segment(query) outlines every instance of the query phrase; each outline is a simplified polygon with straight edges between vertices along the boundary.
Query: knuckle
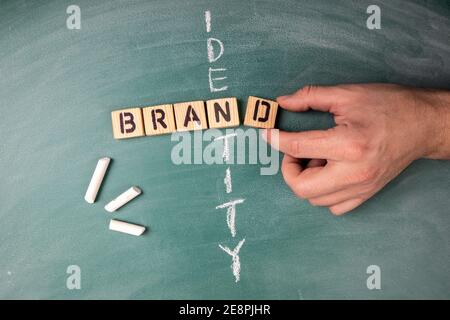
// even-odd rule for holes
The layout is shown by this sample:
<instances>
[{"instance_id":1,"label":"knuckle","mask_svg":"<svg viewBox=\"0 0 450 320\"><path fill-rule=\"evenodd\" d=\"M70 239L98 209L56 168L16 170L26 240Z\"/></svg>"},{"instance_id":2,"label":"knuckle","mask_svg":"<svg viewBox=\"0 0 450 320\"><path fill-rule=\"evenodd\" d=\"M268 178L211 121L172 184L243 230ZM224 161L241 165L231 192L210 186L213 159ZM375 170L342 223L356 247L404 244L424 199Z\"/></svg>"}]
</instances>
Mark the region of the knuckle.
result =
<instances>
[{"instance_id":1,"label":"knuckle","mask_svg":"<svg viewBox=\"0 0 450 320\"><path fill-rule=\"evenodd\" d=\"M300 89L299 91L299 95L303 96L307 96L313 94L317 87L318 86L311 85L307 85Z\"/></svg>"},{"instance_id":2,"label":"knuckle","mask_svg":"<svg viewBox=\"0 0 450 320\"><path fill-rule=\"evenodd\" d=\"M360 186L360 196L362 199L364 201L371 197L376 191L378 188L378 184L377 180L375 180L370 183L367 183Z\"/></svg>"},{"instance_id":3,"label":"knuckle","mask_svg":"<svg viewBox=\"0 0 450 320\"><path fill-rule=\"evenodd\" d=\"M359 171L356 175L356 182L359 183L367 184L371 183L376 179L378 175L378 171L377 168L373 167L370 167Z\"/></svg>"},{"instance_id":4,"label":"knuckle","mask_svg":"<svg viewBox=\"0 0 450 320\"><path fill-rule=\"evenodd\" d=\"M367 148L364 144L359 141L352 139L347 144L345 154L347 159L354 161L358 161L364 159L364 158L366 154Z\"/></svg>"},{"instance_id":5,"label":"knuckle","mask_svg":"<svg viewBox=\"0 0 450 320\"><path fill-rule=\"evenodd\" d=\"M288 147L289 153L293 156L297 156L299 154L300 148L300 142L297 140L293 140L289 142Z\"/></svg>"}]
</instances>

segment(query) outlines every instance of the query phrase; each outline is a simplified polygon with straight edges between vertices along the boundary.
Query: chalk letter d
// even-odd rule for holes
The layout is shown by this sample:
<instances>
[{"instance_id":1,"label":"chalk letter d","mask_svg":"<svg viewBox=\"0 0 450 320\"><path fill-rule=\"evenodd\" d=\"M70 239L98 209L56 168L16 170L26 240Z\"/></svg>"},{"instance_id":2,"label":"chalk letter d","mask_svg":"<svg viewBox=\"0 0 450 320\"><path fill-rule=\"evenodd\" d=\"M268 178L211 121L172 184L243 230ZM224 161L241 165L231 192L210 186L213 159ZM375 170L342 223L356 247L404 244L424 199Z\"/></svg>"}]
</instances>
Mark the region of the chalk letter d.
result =
<instances>
[{"instance_id":1,"label":"chalk letter d","mask_svg":"<svg viewBox=\"0 0 450 320\"><path fill-rule=\"evenodd\" d=\"M215 38L208 38L207 42L207 46L208 58L209 63L212 63L216 61L223 55L224 49L223 43L219 40ZM216 57L214 53L213 41L217 43L219 46L220 50L218 55Z\"/></svg>"}]
</instances>

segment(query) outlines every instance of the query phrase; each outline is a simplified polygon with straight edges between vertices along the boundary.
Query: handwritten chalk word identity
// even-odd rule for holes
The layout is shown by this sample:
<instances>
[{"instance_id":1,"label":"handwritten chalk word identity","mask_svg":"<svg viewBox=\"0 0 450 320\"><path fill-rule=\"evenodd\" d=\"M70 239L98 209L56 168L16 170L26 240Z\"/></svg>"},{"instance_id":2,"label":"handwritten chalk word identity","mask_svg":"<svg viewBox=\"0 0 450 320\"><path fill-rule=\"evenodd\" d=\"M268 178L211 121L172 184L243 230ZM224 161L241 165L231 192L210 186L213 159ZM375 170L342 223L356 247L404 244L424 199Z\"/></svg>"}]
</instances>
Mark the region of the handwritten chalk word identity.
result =
<instances>
[{"instance_id":1,"label":"handwritten chalk word identity","mask_svg":"<svg viewBox=\"0 0 450 320\"><path fill-rule=\"evenodd\" d=\"M221 111L219 102L224 99L210 100L206 102L209 120L209 128L216 128L227 127L239 125L239 115L236 97L225 101L224 105L227 112ZM205 148L205 151L215 149L218 145L217 143L223 142L223 149L221 158L215 160L230 162L230 144L229 140L234 141L238 133L232 132L222 136L220 131L210 137L213 138L213 148ZM236 205L243 203L246 199L239 199L230 201L217 206L216 209L227 209L227 224L233 238L236 236ZM210 36L207 41L207 51L208 61L211 65L220 59L224 52L223 42ZM245 240L244 238L238 244L234 250L228 248L221 245L218 246L232 257L232 264L231 266L236 284L240 279L240 259L238 254ZM217 88L214 84L214 82L226 80L226 76L218 77L213 77L213 72L225 72L226 68L215 68L209 67L208 73L210 92L218 92L227 90L227 85ZM231 170L229 166L225 173L225 177L223 181L225 185L227 194L232 193ZM205 13L205 21L207 33L211 32L211 13L208 9ZM197 144L193 150L203 150L202 146ZM233 116L230 112L230 106L234 109ZM216 149L213 154L217 156L220 154ZM223 116L225 121L220 120L219 115ZM202 143L203 137L196 141ZM184 151L191 151L190 145L188 150ZM172 151L172 162L174 155ZM196 158L194 154L194 160L196 163ZM194 132L194 142L196 136ZM212 159L208 156L208 161ZM273 128L274 123L270 124ZM213 133L209 130L209 134ZM230 122L227 125L226 121ZM210 155L214 158L210 152Z\"/></svg>"},{"instance_id":2,"label":"handwritten chalk word identity","mask_svg":"<svg viewBox=\"0 0 450 320\"><path fill-rule=\"evenodd\" d=\"M66 13L70 15L67 17L66 22L67 29L72 30L80 30L81 28L81 10L79 6L77 5L69 5L66 10Z\"/></svg>"}]
</instances>

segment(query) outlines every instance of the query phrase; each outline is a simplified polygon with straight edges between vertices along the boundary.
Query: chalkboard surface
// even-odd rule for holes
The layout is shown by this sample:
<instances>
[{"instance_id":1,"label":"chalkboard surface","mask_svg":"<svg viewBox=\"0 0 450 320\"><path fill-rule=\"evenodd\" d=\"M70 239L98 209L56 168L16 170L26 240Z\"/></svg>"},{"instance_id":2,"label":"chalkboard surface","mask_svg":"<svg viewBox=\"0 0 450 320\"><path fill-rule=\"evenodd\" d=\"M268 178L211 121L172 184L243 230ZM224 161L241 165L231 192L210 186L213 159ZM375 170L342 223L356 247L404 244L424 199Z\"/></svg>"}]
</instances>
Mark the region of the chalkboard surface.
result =
<instances>
[{"instance_id":1,"label":"chalkboard surface","mask_svg":"<svg viewBox=\"0 0 450 320\"><path fill-rule=\"evenodd\" d=\"M393 82L411 85L450 88L450 4L442 1L104 1L75 1L81 12L81 30L67 29L67 8L73 1L1 1L0 10L0 298L85 298L188 299L233 298L299 299L356 298L450 298L450 162L440 161L417 161L366 204L344 217L333 217L325 208L313 207L293 195L280 175L260 176L260 165L230 165L234 190L227 195L223 181L227 165L174 165L170 153L175 144L169 135L121 140L113 140L110 111L121 108L234 96L238 98L242 122L247 95L274 98L311 83ZM295 114L280 110L277 126L288 131L330 127L333 121L326 113ZM91 205L82 199L98 158L105 156L113 159L97 201ZM143 194L112 215L103 209L106 203L133 184L141 187ZM140 238L107 230L110 217L148 226L148 231ZM236 208L237 235L233 239L227 227L226 212L215 207L237 197L246 200ZM230 267L232 257L219 248L219 244L233 248L245 238L239 254L241 266L240 281L236 283ZM381 30L368 30L366 8L373 3L381 7ZM220 60L210 63L207 54L207 38L218 38L225 47ZM227 91L211 92L207 73L210 67L227 69L215 75L228 77L216 86L227 85ZM366 282L369 265L378 265L381 271L381 290L368 290ZM68 267L74 265L81 269L81 289L67 289ZM206 30L205 11L210 11L210 32Z\"/></svg>"}]
</instances>

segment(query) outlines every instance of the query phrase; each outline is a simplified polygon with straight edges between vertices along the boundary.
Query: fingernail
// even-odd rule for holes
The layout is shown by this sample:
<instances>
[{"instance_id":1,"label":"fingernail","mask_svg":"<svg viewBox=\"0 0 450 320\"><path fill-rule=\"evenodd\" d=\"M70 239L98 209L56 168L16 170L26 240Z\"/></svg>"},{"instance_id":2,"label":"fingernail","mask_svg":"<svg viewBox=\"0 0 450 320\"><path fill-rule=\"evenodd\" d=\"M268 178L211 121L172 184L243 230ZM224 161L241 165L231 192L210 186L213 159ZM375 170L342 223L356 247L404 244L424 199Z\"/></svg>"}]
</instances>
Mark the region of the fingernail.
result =
<instances>
[{"instance_id":1,"label":"fingernail","mask_svg":"<svg viewBox=\"0 0 450 320\"><path fill-rule=\"evenodd\" d=\"M292 97L292 95L282 95L284 96L280 96L277 98L277 102L280 104L288 103Z\"/></svg>"},{"instance_id":2,"label":"fingernail","mask_svg":"<svg viewBox=\"0 0 450 320\"><path fill-rule=\"evenodd\" d=\"M280 96L276 99L278 100L282 100L289 99L290 96L288 95L282 95L284 96Z\"/></svg>"}]
</instances>

